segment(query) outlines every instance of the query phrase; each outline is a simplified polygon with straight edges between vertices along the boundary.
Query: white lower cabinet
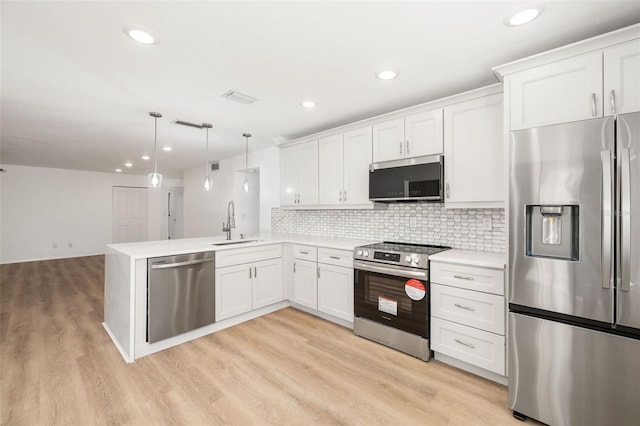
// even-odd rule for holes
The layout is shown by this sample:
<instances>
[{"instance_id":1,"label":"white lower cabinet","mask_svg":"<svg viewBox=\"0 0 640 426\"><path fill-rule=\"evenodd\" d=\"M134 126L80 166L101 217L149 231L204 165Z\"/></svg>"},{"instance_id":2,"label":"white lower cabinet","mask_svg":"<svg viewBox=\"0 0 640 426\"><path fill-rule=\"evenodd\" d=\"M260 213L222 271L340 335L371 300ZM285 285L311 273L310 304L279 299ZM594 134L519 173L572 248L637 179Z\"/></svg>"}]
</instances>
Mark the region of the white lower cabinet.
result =
<instances>
[{"instance_id":1,"label":"white lower cabinet","mask_svg":"<svg viewBox=\"0 0 640 426\"><path fill-rule=\"evenodd\" d=\"M252 310L252 289L251 266L247 265L235 265L216 269L215 276L215 315L216 321L218 321L248 312Z\"/></svg>"},{"instance_id":2,"label":"white lower cabinet","mask_svg":"<svg viewBox=\"0 0 640 426\"><path fill-rule=\"evenodd\" d=\"M505 336L492 333L433 317L431 324L431 346L433 350L501 375L505 375Z\"/></svg>"},{"instance_id":3,"label":"white lower cabinet","mask_svg":"<svg viewBox=\"0 0 640 426\"><path fill-rule=\"evenodd\" d=\"M353 324L353 256L352 251L293 244L291 250L293 259L290 264L292 274L288 276L291 281L290 290L290 297L293 304L302 307L309 308L311 313L328 315L326 319L337 321L341 320Z\"/></svg>"},{"instance_id":4,"label":"white lower cabinet","mask_svg":"<svg viewBox=\"0 0 640 426\"><path fill-rule=\"evenodd\" d=\"M500 376L506 376L505 358L506 354L505 323L504 268L493 268L431 260L430 272L431 280L431 349L437 354L442 354L471 366L480 368Z\"/></svg>"},{"instance_id":5,"label":"white lower cabinet","mask_svg":"<svg viewBox=\"0 0 640 426\"><path fill-rule=\"evenodd\" d=\"M216 254L216 262L223 265L235 261L253 259L254 261L221 267L217 267L215 273L215 319L219 321L279 302L284 301L284 285L282 265L282 249L281 244L270 246L262 246L224 251ZM269 259L263 259L266 257L276 257Z\"/></svg>"},{"instance_id":6,"label":"white lower cabinet","mask_svg":"<svg viewBox=\"0 0 640 426\"><path fill-rule=\"evenodd\" d=\"M317 263L314 261L296 259L294 262L294 278L293 301L303 306L313 309L317 309Z\"/></svg>"},{"instance_id":7,"label":"white lower cabinet","mask_svg":"<svg viewBox=\"0 0 640 426\"><path fill-rule=\"evenodd\" d=\"M354 303L353 298L353 277L354 273L352 268L327 264L319 263L318 266L319 275L318 280L318 311L331 315L349 322L353 322Z\"/></svg>"}]
</instances>

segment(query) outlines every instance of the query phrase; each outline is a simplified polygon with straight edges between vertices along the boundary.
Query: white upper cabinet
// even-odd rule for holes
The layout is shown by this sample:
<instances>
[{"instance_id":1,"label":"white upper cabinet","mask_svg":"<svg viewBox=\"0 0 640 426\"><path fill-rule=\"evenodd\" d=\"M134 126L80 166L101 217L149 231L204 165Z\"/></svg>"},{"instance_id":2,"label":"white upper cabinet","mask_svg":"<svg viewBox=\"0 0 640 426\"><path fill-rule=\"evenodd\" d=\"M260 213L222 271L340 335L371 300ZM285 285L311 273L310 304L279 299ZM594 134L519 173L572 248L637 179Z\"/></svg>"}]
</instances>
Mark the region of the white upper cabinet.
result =
<instances>
[{"instance_id":1,"label":"white upper cabinet","mask_svg":"<svg viewBox=\"0 0 640 426\"><path fill-rule=\"evenodd\" d=\"M318 144L319 152L319 163L318 170L319 176L318 180L319 188L319 204L338 204L342 202L343 184L343 170L344 166L343 151L343 135L341 134L320 139Z\"/></svg>"},{"instance_id":2,"label":"white upper cabinet","mask_svg":"<svg viewBox=\"0 0 640 426\"><path fill-rule=\"evenodd\" d=\"M443 109L438 110L423 112L412 115L405 118L405 157L411 157L443 153Z\"/></svg>"},{"instance_id":3,"label":"white upper cabinet","mask_svg":"<svg viewBox=\"0 0 640 426\"><path fill-rule=\"evenodd\" d=\"M628 42L613 46L604 50L604 115L610 115L640 111L640 39L636 39Z\"/></svg>"},{"instance_id":4,"label":"white upper cabinet","mask_svg":"<svg viewBox=\"0 0 640 426\"><path fill-rule=\"evenodd\" d=\"M314 205L318 205L318 140L305 143L284 148L280 150L281 174L281 206Z\"/></svg>"},{"instance_id":5,"label":"white upper cabinet","mask_svg":"<svg viewBox=\"0 0 640 426\"><path fill-rule=\"evenodd\" d=\"M372 161L372 126L367 126L359 129L344 133L343 164L344 169L343 176L343 202L349 205L370 203L369 198L369 166Z\"/></svg>"},{"instance_id":6,"label":"white upper cabinet","mask_svg":"<svg viewBox=\"0 0 640 426\"><path fill-rule=\"evenodd\" d=\"M442 108L431 111L421 112L402 118L379 123L373 125L373 162L378 162L418 156L443 153L443 125Z\"/></svg>"},{"instance_id":7,"label":"white upper cabinet","mask_svg":"<svg viewBox=\"0 0 640 426\"><path fill-rule=\"evenodd\" d=\"M602 53L598 51L572 57L536 67L515 74L510 78L511 107L510 130L515 130L565 122L575 121L602 116Z\"/></svg>"},{"instance_id":8,"label":"white upper cabinet","mask_svg":"<svg viewBox=\"0 0 640 426\"><path fill-rule=\"evenodd\" d=\"M369 165L372 159L371 126L324 138L319 140L319 204L324 205L346 204L350 205L369 203L368 194L368 183Z\"/></svg>"},{"instance_id":9,"label":"white upper cabinet","mask_svg":"<svg viewBox=\"0 0 640 426\"><path fill-rule=\"evenodd\" d=\"M392 160L404 157L404 119L397 119L373 125L373 162Z\"/></svg>"},{"instance_id":10,"label":"white upper cabinet","mask_svg":"<svg viewBox=\"0 0 640 426\"><path fill-rule=\"evenodd\" d=\"M444 142L445 164L445 207L497 207L503 204L505 193L503 166L504 161L503 148L504 135L503 130L503 96L501 92L452 105L444 109L445 137Z\"/></svg>"}]
</instances>

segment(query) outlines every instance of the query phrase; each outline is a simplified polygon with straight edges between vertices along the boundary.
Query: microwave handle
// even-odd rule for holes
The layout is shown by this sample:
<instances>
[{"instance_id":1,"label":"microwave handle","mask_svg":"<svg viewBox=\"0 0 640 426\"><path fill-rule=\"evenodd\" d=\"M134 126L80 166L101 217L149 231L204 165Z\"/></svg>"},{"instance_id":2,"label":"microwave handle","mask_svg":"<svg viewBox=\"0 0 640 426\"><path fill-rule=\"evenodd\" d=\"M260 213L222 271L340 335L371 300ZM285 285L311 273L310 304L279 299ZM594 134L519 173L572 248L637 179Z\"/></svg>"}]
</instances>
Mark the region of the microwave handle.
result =
<instances>
[{"instance_id":1,"label":"microwave handle","mask_svg":"<svg viewBox=\"0 0 640 426\"><path fill-rule=\"evenodd\" d=\"M445 186L446 198L450 198L450 187L449 183L446 183Z\"/></svg>"}]
</instances>

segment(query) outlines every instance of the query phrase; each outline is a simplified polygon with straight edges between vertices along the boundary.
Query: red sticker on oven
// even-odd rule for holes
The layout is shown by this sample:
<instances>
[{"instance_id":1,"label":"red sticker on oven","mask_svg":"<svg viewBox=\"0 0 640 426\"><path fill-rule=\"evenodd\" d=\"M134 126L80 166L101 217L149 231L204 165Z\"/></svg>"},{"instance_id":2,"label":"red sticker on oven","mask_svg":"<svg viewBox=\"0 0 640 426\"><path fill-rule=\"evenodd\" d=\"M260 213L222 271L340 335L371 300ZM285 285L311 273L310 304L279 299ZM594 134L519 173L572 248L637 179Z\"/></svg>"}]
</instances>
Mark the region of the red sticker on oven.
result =
<instances>
[{"instance_id":1,"label":"red sticker on oven","mask_svg":"<svg viewBox=\"0 0 640 426\"><path fill-rule=\"evenodd\" d=\"M423 299L426 294L426 289L424 285L421 281L414 279L409 279L405 284L405 291L408 296L413 300L417 301Z\"/></svg>"}]
</instances>

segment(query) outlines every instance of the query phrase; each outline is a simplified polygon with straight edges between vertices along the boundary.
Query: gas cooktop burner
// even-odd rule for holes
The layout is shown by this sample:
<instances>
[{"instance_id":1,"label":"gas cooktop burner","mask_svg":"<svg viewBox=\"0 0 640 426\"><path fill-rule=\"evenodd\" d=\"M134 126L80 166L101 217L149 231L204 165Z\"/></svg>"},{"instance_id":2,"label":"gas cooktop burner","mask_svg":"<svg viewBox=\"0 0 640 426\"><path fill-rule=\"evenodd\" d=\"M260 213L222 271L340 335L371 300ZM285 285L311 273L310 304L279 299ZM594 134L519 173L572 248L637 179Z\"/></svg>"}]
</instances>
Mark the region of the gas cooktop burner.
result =
<instances>
[{"instance_id":1,"label":"gas cooktop burner","mask_svg":"<svg viewBox=\"0 0 640 426\"><path fill-rule=\"evenodd\" d=\"M428 256L450 249L451 247L434 245L427 245L393 242L383 242L374 244L357 247L354 251L354 259L380 263L393 264L407 267L428 269Z\"/></svg>"}]
</instances>

